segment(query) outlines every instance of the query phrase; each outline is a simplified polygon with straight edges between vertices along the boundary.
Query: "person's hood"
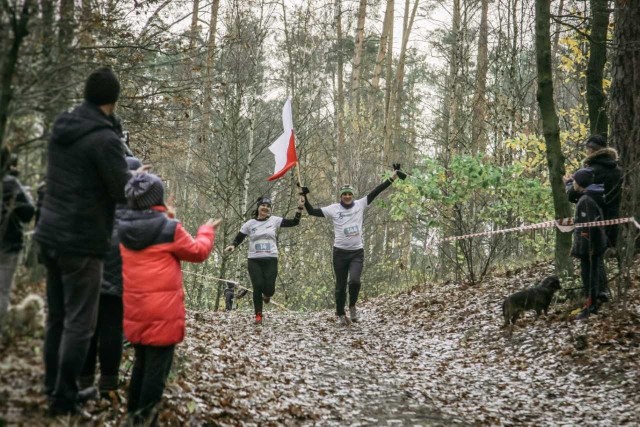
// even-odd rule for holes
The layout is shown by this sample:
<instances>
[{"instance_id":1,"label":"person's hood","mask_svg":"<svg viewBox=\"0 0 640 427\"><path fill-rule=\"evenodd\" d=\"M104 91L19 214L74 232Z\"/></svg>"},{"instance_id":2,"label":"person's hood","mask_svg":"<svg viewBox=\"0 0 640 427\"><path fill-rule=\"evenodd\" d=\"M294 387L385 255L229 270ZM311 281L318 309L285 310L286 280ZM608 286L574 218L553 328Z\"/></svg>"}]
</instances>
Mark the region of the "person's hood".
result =
<instances>
[{"instance_id":1,"label":"person's hood","mask_svg":"<svg viewBox=\"0 0 640 427\"><path fill-rule=\"evenodd\" d=\"M118 130L120 127L118 120L114 117L110 117L104 114L97 106L85 101L71 111L63 113L56 119L53 127L51 139L53 143L67 146L72 144L88 134L104 129L112 129L119 135Z\"/></svg>"},{"instance_id":2,"label":"person's hood","mask_svg":"<svg viewBox=\"0 0 640 427\"><path fill-rule=\"evenodd\" d=\"M133 250L141 250L158 243L165 241L167 236L162 236L162 234L167 232L166 224L169 220L164 213L148 209L149 210L128 210L124 211L118 221L118 235L121 243L127 248Z\"/></svg>"},{"instance_id":3,"label":"person's hood","mask_svg":"<svg viewBox=\"0 0 640 427\"><path fill-rule=\"evenodd\" d=\"M585 166L591 166L597 164L601 165L607 168L615 168L618 164L618 154L616 150L609 147L607 147L594 152L587 156L583 162Z\"/></svg>"},{"instance_id":4,"label":"person's hood","mask_svg":"<svg viewBox=\"0 0 640 427\"><path fill-rule=\"evenodd\" d=\"M595 194L604 194L604 185L600 183L596 184L595 183L590 185L584 190L588 193Z\"/></svg>"},{"instance_id":5,"label":"person's hood","mask_svg":"<svg viewBox=\"0 0 640 427\"><path fill-rule=\"evenodd\" d=\"M604 184L591 184L585 189L584 193L590 197L601 207L604 203Z\"/></svg>"}]
</instances>

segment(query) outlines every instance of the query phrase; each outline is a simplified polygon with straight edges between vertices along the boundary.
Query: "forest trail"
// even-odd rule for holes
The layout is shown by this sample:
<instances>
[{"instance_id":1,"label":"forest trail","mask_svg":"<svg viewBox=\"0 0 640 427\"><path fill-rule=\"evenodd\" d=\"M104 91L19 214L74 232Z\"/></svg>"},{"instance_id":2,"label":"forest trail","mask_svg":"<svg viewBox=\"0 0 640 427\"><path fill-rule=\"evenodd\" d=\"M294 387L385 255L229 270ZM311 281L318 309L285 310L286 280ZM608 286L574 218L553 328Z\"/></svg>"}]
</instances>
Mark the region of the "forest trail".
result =
<instances>
[{"instance_id":1,"label":"forest trail","mask_svg":"<svg viewBox=\"0 0 640 427\"><path fill-rule=\"evenodd\" d=\"M501 329L500 303L505 294L529 285L551 272L548 265L510 275L491 278L476 286L448 283L418 288L408 292L364 302L361 311L362 321L349 327L339 327L332 312L306 313L285 312L268 305L264 324L255 326L249 311L189 313L187 337L177 350L174 369L165 393L162 425L425 425L638 425L640 421L640 294L637 269L626 315L611 305L586 322L567 321L568 303L554 303L548 317L536 320L529 312L511 332ZM44 414L44 400L38 395L41 366L37 340L21 340L0 358L0 411L10 423L47 424ZM100 400L89 405L91 424L118 425L124 418L124 405ZM130 349L123 365L123 377L128 380L131 358Z\"/></svg>"}]
</instances>

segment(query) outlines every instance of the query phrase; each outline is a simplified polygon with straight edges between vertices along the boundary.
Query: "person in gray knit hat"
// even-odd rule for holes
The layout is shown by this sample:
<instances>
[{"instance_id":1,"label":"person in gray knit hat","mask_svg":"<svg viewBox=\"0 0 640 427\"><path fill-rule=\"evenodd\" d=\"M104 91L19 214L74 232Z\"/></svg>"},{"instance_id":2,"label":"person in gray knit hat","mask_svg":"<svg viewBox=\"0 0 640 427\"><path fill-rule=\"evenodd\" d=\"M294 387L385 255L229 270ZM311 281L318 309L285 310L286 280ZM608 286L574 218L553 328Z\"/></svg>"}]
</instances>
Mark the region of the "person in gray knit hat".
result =
<instances>
[{"instance_id":1,"label":"person in gray knit hat","mask_svg":"<svg viewBox=\"0 0 640 427\"><path fill-rule=\"evenodd\" d=\"M127 204L130 209L141 210L149 209L153 206L165 206L164 199L164 185L161 179L155 174L146 173L134 176L128 181L125 187L125 193L127 200Z\"/></svg>"}]
</instances>

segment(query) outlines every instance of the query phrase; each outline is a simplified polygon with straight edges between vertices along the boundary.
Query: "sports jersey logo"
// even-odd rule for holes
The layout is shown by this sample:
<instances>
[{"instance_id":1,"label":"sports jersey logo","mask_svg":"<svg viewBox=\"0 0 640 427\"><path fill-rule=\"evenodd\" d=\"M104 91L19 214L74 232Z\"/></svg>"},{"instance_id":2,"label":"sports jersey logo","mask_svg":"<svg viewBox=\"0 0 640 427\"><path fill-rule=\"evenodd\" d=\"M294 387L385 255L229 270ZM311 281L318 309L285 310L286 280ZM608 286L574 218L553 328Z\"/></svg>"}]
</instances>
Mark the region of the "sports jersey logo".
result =
<instances>
[{"instance_id":1,"label":"sports jersey logo","mask_svg":"<svg viewBox=\"0 0 640 427\"><path fill-rule=\"evenodd\" d=\"M339 219L347 218L353 216L353 213L349 212L345 213L341 212L339 212L337 216L338 216Z\"/></svg>"}]
</instances>

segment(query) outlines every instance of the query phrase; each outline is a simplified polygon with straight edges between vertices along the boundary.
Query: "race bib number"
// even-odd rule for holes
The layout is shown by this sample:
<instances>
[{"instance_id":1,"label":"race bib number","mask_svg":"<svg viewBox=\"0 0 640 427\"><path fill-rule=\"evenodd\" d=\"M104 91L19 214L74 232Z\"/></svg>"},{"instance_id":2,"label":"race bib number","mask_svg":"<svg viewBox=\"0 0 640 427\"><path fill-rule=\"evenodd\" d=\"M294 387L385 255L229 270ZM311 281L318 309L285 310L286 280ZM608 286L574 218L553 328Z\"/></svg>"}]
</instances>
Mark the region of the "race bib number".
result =
<instances>
[{"instance_id":1,"label":"race bib number","mask_svg":"<svg viewBox=\"0 0 640 427\"><path fill-rule=\"evenodd\" d=\"M271 243L267 243L269 242L265 243L257 243L255 244L255 248L256 252L270 252L271 250Z\"/></svg>"},{"instance_id":2,"label":"race bib number","mask_svg":"<svg viewBox=\"0 0 640 427\"><path fill-rule=\"evenodd\" d=\"M357 236L359 233L359 228L356 224L355 226L348 227L344 229L344 234L346 237Z\"/></svg>"}]
</instances>

